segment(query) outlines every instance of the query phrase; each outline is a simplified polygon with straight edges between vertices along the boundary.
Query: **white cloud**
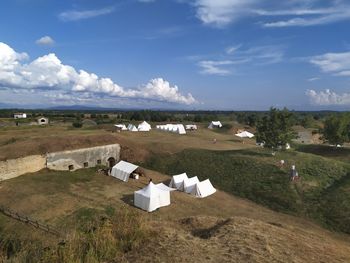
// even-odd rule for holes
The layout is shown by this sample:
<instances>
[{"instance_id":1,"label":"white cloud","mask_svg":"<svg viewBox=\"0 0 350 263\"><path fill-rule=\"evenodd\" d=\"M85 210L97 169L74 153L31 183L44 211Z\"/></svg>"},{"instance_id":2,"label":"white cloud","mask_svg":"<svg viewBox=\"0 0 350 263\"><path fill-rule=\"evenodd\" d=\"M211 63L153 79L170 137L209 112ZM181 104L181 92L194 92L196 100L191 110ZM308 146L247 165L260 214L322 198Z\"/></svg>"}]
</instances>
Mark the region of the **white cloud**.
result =
<instances>
[{"instance_id":1,"label":"white cloud","mask_svg":"<svg viewBox=\"0 0 350 263\"><path fill-rule=\"evenodd\" d=\"M234 54L242 45L240 43L239 45L231 46L226 48L226 53L230 55Z\"/></svg>"},{"instance_id":2,"label":"white cloud","mask_svg":"<svg viewBox=\"0 0 350 263\"><path fill-rule=\"evenodd\" d=\"M201 20L203 24L221 28L248 17L261 19L260 24L265 27L278 27L301 26L311 26L328 24L346 20L350 20L350 3L343 0L333 0L329 1L317 0L291 0L287 1L259 0L197 0L190 2L196 9L196 17Z\"/></svg>"},{"instance_id":3,"label":"white cloud","mask_svg":"<svg viewBox=\"0 0 350 263\"><path fill-rule=\"evenodd\" d=\"M63 21L73 21L91 18L95 17L109 14L115 11L115 8L113 7L104 7L106 8L91 10L84 10L80 11L72 10L63 12L58 15L59 19L60 19Z\"/></svg>"},{"instance_id":4,"label":"white cloud","mask_svg":"<svg viewBox=\"0 0 350 263\"><path fill-rule=\"evenodd\" d=\"M236 21L241 18L247 16L250 12L251 7L255 5L259 1L255 0L244 0L246 1L238 0L196 0L193 4L196 8L196 15L204 24L211 25L219 27L223 27L231 23Z\"/></svg>"},{"instance_id":5,"label":"white cloud","mask_svg":"<svg viewBox=\"0 0 350 263\"><path fill-rule=\"evenodd\" d=\"M51 46L55 44L55 41L49 36L46 36L42 37L40 39L36 40L36 44L43 46Z\"/></svg>"},{"instance_id":6,"label":"white cloud","mask_svg":"<svg viewBox=\"0 0 350 263\"><path fill-rule=\"evenodd\" d=\"M265 46L259 46L243 49L241 44L236 46L231 46L225 49L225 53L220 56L221 59L216 59L209 55L206 59L201 56L192 56L188 57L188 59L197 61L197 66L201 67L200 73L207 75L215 75L224 76L231 75L233 71L232 65L241 65L249 63L254 66L265 65L277 63L283 61L284 53L284 47L280 46L269 45Z\"/></svg>"},{"instance_id":7,"label":"white cloud","mask_svg":"<svg viewBox=\"0 0 350 263\"><path fill-rule=\"evenodd\" d=\"M146 99L186 104L194 104L196 101L191 94L182 95L177 86L171 86L167 81L160 78L150 80L150 82L135 89L126 89L113 82L110 78L99 78L96 74L87 72L83 70L76 71L72 66L62 64L56 55L52 53L38 58L27 64L21 62L29 56L25 53L17 53L12 48L5 44L0 42L0 87L13 89L36 90L41 90L45 91L50 90L74 93L78 96L82 94L89 94L92 96L97 96L101 95L115 97Z\"/></svg>"},{"instance_id":8,"label":"white cloud","mask_svg":"<svg viewBox=\"0 0 350 263\"><path fill-rule=\"evenodd\" d=\"M315 105L327 106L332 105L350 105L350 93L348 93L338 94L328 89L324 90L326 91L320 91L318 92L314 90L308 90L307 89L306 94L309 98L311 103Z\"/></svg>"},{"instance_id":9,"label":"white cloud","mask_svg":"<svg viewBox=\"0 0 350 263\"><path fill-rule=\"evenodd\" d=\"M202 61L198 62L198 66L201 67L201 71L199 72L205 75L217 75L224 76L229 75L232 73L230 69L225 68L225 66L231 65L235 63L232 61L227 60L223 61L219 61L205 60L206 61Z\"/></svg>"},{"instance_id":10,"label":"white cloud","mask_svg":"<svg viewBox=\"0 0 350 263\"><path fill-rule=\"evenodd\" d=\"M350 52L345 52L341 53L328 53L321 55L312 57L309 62L320 68L323 72L328 73L330 73L337 76L350 76Z\"/></svg>"},{"instance_id":11,"label":"white cloud","mask_svg":"<svg viewBox=\"0 0 350 263\"><path fill-rule=\"evenodd\" d=\"M311 77L313 78L309 78L308 81L311 82L316 81L321 79L318 77Z\"/></svg>"}]
</instances>

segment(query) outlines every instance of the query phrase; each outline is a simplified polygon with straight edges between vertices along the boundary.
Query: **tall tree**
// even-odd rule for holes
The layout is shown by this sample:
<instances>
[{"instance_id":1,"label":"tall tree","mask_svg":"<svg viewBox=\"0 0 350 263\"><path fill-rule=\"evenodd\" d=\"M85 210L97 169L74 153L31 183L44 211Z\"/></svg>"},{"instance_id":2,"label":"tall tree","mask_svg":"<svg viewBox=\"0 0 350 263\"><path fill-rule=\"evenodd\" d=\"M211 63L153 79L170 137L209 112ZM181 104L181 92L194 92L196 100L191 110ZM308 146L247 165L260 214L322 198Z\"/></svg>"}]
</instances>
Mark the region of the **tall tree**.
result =
<instances>
[{"instance_id":1,"label":"tall tree","mask_svg":"<svg viewBox=\"0 0 350 263\"><path fill-rule=\"evenodd\" d=\"M292 130L292 126L294 123L293 113L289 112L286 108L282 110L279 110L275 108L271 108L268 114L258 121L257 126L257 132L256 136L257 142L264 142L264 146L268 148L273 148L282 147L291 142L292 139L296 137L294 131Z\"/></svg>"}]
</instances>

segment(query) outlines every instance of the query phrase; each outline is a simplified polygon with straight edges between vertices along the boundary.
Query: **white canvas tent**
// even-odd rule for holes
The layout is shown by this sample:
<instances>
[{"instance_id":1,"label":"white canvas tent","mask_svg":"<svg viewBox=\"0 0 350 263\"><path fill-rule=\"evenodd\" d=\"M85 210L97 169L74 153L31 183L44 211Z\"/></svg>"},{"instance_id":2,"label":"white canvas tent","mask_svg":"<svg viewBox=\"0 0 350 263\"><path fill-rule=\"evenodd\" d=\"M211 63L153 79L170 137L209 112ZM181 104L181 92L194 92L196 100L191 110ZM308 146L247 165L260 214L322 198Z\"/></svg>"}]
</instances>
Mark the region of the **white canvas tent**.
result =
<instances>
[{"instance_id":1,"label":"white canvas tent","mask_svg":"<svg viewBox=\"0 0 350 263\"><path fill-rule=\"evenodd\" d=\"M212 121L209 125L208 127L209 129L220 128L222 127L222 125L220 121Z\"/></svg>"},{"instance_id":2,"label":"white canvas tent","mask_svg":"<svg viewBox=\"0 0 350 263\"><path fill-rule=\"evenodd\" d=\"M203 181L196 184L194 188L192 189L191 194L197 197L202 198L206 197L215 193L216 191L216 190L211 183L209 179L207 179Z\"/></svg>"},{"instance_id":3,"label":"white canvas tent","mask_svg":"<svg viewBox=\"0 0 350 263\"><path fill-rule=\"evenodd\" d=\"M177 127L177 133L180 134L186 134L186 131L184 126L182 125L184 124L178 124Z\"/></svg>"},{"instance_id":4,"label":"white canvas tent","mask_svg":"<svg viewBox=\"0 0 350 263\"><path fill-rule=\"evenodd\" d=\"M197 125L191 124L187 125L185 127L186 130L197 130Z\"/></svg>"},{"instance_id":5,"label":"white canvas tent","mask_svg":"<svg viewBox=\"0 0 350 263\"><path fill-rule=\"evenodd\" d=\"M135 171L138 167L139 166L123 161L121 161L112 167L111 176L112 176L121 180L127 182L129 178L131 173Z\"/></svg>"},{"instance_id":6,"label":"white canvas tent","mask_svg":"<svg viewBox=\"0 0 350 263\"><path fill-rule=\"evenodd\" d=\"M244 138L250 138L254 137L254 134L251 133L247 131L245 131L235 134L237 137Z\"/></svg>"},{"instance_id":7,"label":"white canvas tent","mask_svg":"<svg viewBox=\"0 0 350 263\"><path fill-rule=\"evenodd\" d=\"M189 193L191 193L193 189L194 189L196 184L199 183L199 180L197 176L190 178L184 180L183 183L183 188L184 192Z\"/></svg>"},{"instance_id":8,"label":"white canvas tent","mask_svg":"<svg viewBox=\"0 0 350 263\"><path fill-rule=\"evenodd\" d=\"M126 126L123 124L115 124L114 126L119 129L123 131L124 131L128 130Z\"/></svg>"},{"instance_id":9,"label":"white canvas tent","mask_svg":"<svg viewBox=\"0 0 350 263\"><path fill-rule=\"evenodd\" d=\"M162 190L169 191L175 191L176 189L175 188L171 188L166 185L162 183L158 183L160 184L156 184L157 187Z\"/></svg>"},{"instance_id":10,"label":"white canvas tent","mask_svg":"<svg viewBox=\"0 0 350 263\"><path fill-rule=\"evenodd\" d=\"M186 179L188 179L188 177L186 173L181 173L183 174L175 175L173 176L169 185L170 188L175 188L179 190L183 188L183 181Z\"/></svg>"},{"instance_id":11,"label":"white canvas tent","mask_svg":"<svg viewBox=\"0 0 350 263\"><path fill-rule=\"evenodd\" d=\"M127 129L130 131L135 132L139 131L138 130L136 126L132 124L129 124Z\"/></svg>"},{"instance_id":12,"label":"white canvas tent","mask_svg":"<svg viewBox=\"0 0 350 263\"><path fill-rule=\"evenodd\" d=\"M139 130L137 131L150 131L151 129L151 125L149 124L145 121L142 122L142 123L138 125L137 129Z\"/></svg>"},{"instance_id":13,"label":"white canvas tent","mask_svg":"<svg viewBox=\"0 0 350 263\"><path fill-rule=\"evenodd\" d=\"M140 208L149 212L151 212L161 207L170 205L170 191L163 190L161 189L151 182L150 181L149 185L142 189L134 192L134 204L135 206Z\"/></svg>"}]
</instances>

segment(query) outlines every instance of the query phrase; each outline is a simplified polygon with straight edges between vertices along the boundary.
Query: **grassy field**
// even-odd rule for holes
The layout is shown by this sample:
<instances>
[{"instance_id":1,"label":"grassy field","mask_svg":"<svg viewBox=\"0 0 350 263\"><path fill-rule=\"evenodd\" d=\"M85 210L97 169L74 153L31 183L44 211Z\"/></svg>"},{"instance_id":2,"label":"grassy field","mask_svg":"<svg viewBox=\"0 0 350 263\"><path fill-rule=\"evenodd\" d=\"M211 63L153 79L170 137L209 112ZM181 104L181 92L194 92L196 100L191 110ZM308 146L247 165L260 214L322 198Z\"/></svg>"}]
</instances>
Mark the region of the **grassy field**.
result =
<instances>
[{"instance_id":1,"label":"grassy field","mask_svg":"<svg viewBox=\"0 0 350 263\"><path fill-rule=\"evenodd\" d=\"M186 150L173 155L152 155L144 165L149 168L170 174L177 174L185 171L190 176L198 176L201 180L209 178L214 185L225 191L248 199L276 210L311 218L330 228L350 233L350 216L349 181L350 164L325 158L315 155L302 153L295 151L278 152L274 157L269 151L262 149L255 149L228 151L210 151L198 150ZM289 170L292 164L296 165L301 179L296 182L291 182L289 176ZM281 159L285 160L285 166L281 168L278 164Z\"/></svg>"}]
</instances>

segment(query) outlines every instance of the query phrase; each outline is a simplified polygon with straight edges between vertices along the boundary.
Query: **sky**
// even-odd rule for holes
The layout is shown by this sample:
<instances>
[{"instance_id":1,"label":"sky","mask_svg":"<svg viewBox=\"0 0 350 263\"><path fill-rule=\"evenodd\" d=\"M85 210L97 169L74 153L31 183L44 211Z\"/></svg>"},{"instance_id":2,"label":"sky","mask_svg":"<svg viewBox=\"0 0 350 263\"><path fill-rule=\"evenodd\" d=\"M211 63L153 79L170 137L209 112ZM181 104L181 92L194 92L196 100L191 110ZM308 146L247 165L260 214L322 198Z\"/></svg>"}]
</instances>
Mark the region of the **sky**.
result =
<instances>
[{"instance_id":1,"label":"sky","mask_svg":"<svg viewBox=\"0 0 350 263\"><path fill-rule=\"evenodd\" d=\"M350 110L350 1L342 0L133 0L2 0L0 4L0 107L51 107L69 105L83 105L113 108L149 108L203 110L265 110L271 107L285 107L298 110L339 109Z\"/></svg>"}]
</instances>

